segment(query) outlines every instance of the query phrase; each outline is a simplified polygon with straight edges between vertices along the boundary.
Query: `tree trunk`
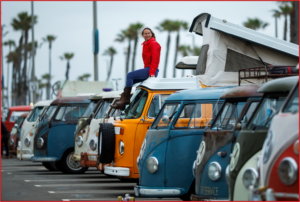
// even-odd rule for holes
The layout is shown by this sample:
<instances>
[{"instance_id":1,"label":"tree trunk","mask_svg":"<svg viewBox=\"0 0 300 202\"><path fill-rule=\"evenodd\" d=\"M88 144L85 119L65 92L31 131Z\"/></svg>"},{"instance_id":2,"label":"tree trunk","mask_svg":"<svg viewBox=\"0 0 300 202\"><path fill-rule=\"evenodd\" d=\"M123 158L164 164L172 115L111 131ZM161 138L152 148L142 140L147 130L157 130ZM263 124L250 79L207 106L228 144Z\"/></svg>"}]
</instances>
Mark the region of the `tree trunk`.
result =
<instances>
[{"instance_id":1,"label":"tree trunk","mask_svg":"<svg viewBox=\"0 0 300 202\"><path fill-rule=\"evenodd\" d=\"M11 106L13 106L17 105L16 99L16 95L17 91L16 92L17 86L17 69L16 71L17 67L17 64L18 66L17 62L13 62L13 68L12 72L16 72L16 73L13 73L12 76L12 82L11 86L12 84L11 89L12 89L11 96Z\"/></svg>"},{"instance_id":2,"label":"tree trunk","mask_svg":"<svg viewBox=\"0 0 300 202\"><path fill-rule=\"evenodd\" d=\"M125 78L127 78L127 75L129 71L129 62L130 58L131 44L130 45L131 40L129 40L129 42L127 52L126 63L126 67Z\"/></svg>"},{"instance_id":3,"label":"tree trunk","mask_svg":"<svg viewBox=\"0 0 300 202\"><path fill-rule=\"evenodd\" d=\"M173 73L173 77L176 78L176 67L175 69L176 65L178 52L179 42L179 30L177 31L176 42L175 53L174 60Z\"/></svg>"},{"instance_id":4,"label":"tree trunk","mask_svg":"<svg viewBox=\"0 0 300 202\"><path fill-rule=\"evenodd\" d=\"M278 21L276 16L275 18L275 37L278 38L278 34L277 21Z\"/></svg>"},{"instance_id":5,"label":"tree trunk","mask_svg":"<svg viewBox=\"0 0 300 202\"><path fill-rule=\"evenodd\" d=\"M285 14L284 18L285 16L284 23L284 35L283 40L285 40L286 42L287 38L287 17Z\"/></svg>"},{"instance_id":6,"label":"tree trunk","mask_svg":"<svg viewBox=\"0 0 300 202\"><path fill-rule=\"evenodd\" d=\"M50 99L51 95L50 96L51 81L51 42L49 42L49 76L47 88L47 99Z\"/></svg>"},{"instance_id":7,"label":"tree trunk","mask_svg":"<svg viewBox=\"0 0 300 202\"><path fill-rule=\"evenodd\" d=\"M24 50L24 64L22 74L22 81L23 85L22 83L23 90L21 98L22 96L22 104L26 105L27 104L27 100L26 98L28 93L26 92L28 91L27 86L27 62L28 46L28 30L25 30L25 42L24 47L25 45Z\"/></svg>"},{"instance_id":8,"label":"tree trunk","mask_svg":"<svg viewBox=\"0 0 300 202\"><path fill-rule=\"evenodd\" d=\"M138 40L138 35L136 35L134 42L133 52L132 61L132 71L136 70L135 69L135 62L136 52Z\"/></svg>"},{"instance_id":9,"label":"tree trunk","mask_svg":"<svg viewBox=\"0 0 300 202\"><path fill-rule=\"evenodd\" d=\"M67 62L67 67L65 77L66 75L66 80L69 80L69 67L70 69L69 59Z\"/></svg>"},{"instance_id":10,"label":"tree trunk","mask_svg":"<svg viewBox=\"0 0 300 202\"><path fill-rule=\"evenodd\" d=\"M113 63L113 55L111 55L110 65L107 77L107 80L105 81L108 81L111 75Z\"/></svg>"},{"instance_id":11,"label":"tree trunk","mask_svg":"<svg viewBox=\"0 0 300 202\"><path fill-rule=\"evenodd\" d=\"M165 64L163 77L166 78L167 70L168 57L169 53L170 39L170 32L168 32L167 42L166 49L166 53Z\"/></svg>"},{"instance_id":12,"label":"tree trunk","mask_svg":"<svg viewBox=\"0 0 300 202\"><path fill-rule=\"evenodd\" d=\"M22 56L22 52L23 40L24 36L23 35L23 31L22 34L19 40L18 56L18 60L16 66L16 78L15 95L15 99L16 105L20 105L21 103L21 93L22 89L21 74L21 70Z\"/></svg>"},{"instance_id":13,"label":"tree trunk","mask_svg":"<svg viewBox=\"0 0 300 202\"><path fill-rule=\"evenodd\" d=\"M290 13L290 42L295 43L296 43L296 34L297 36L296 31L297 31L299 30L296 30L295 21L295 2L292 3L293 6Z\"/></svg>"},{"instance_id":14,"label":"tree trunk","mask_svg":"<svg viewBox=\"0 0 300 202\"><path fill-rule=\"evenodd\" d=\"M295 40L296 38L295 43L299 45L299 1L295 1L295 34L296 32Z\"/></svg>"}]
</instances>

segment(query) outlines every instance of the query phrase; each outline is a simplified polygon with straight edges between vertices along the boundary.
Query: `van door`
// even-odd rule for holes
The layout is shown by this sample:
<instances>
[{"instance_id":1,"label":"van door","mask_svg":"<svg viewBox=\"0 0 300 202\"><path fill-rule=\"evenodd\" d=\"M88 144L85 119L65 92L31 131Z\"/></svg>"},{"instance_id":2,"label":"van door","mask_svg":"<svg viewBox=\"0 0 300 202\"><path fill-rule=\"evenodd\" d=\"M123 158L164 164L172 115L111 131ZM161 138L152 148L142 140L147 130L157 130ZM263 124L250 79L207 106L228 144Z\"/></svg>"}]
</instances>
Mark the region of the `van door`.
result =
<instances>
[{"instance_id":1,"label":"van door","mask_svg":"<svg viewBox=\"0 0 300 202\"><path fill-rule=\"evenodd\" d=\"M134 150L133 157L133 161L134 173L138 175L139 171L136 162L138 156L141 148L142 142L143 142L147 132L155 118L158 114L162 106L167 98L168 98L169 94L155 94L152 98L150 106L145 106L150 108L146 108L146 116L144 115L141 120L138 124L135 137Z\"/></svg>"},{"instance_id":2,"label":"van door","mask_svg":"<svg viewBox=\"0 0 300 202\"><path fill-rule=\"evenodd\" d=\"M212 115L213 104L217 101L210 101L208 102L188 103L186 102L180 110L175 121L173 121L172 126L170 131L166 154L166 158L165 177L166 175L165 183L166 187L177 187L184 188L187 192L194 179L192 172L192 166L193 162L196 158L196 152L202 138L203 133L206 126L210 122Z\"/></svg>"}]
</instances>

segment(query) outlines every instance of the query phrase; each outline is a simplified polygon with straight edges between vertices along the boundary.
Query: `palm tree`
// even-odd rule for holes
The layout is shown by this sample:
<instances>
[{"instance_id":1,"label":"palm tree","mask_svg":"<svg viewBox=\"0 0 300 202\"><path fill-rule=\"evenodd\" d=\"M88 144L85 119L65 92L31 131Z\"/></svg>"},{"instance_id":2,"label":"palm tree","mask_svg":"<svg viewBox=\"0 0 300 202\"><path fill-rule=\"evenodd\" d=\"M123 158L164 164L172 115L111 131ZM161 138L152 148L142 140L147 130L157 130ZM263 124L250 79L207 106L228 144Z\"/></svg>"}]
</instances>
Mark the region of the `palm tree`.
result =
<instances>
[{"instance_id":1,"label":"palm tree","mask_svg":"<svg viewBox=\"0 0 300 202\"><path fill-rule=\"evenodd\" d=\"M266 26L270 25L268 23L264 22L261 20L257 18L252 18L254 19L248 18L248 20L242 24L246 27L254 30L256 30L262 28L263 30Z\"/></svg>"},{"instance_id":2,"label":"palm tree","mask_svg":"<svg viewBox=\"0 0 300 202\"><path fill-rule=\"evenodd\" d=\"M299 45L299 31L298 33L299 27L299 1L296 1L295 4L295 27L296 33L295 40L296 38L295 43Z\"/></svg>"},{"instance_id":3,"label":"palm tree","mask_svg":"<svg viewBox=\"0 0 300 202\"><path fill-rule=\"evenodd\" d=\"M162 32L165 31L169 32L168 33L167 39L166 52L165 65L164 70L163 77L166 78L167 69L167 65L169 53L170 43L170 33L176 30L174 28L174 23L170 20L164 20L164 21L160 23L158 27L155 28Z\"/></svg>"},{"instance_id":4,"label":"palm tree","mask_svg":"<svg viewBox=\"0 0 300 202\"><path fill-rule=\"evenodd\" d=\"M28 67L27 76L29 79L31 76L31 60L30 60L33 55L33 54L35 55L36 53L36 51L38 47L38 43L36 40L34 44L35 46L35 53L33 53L32 54L33 45L32 47L32 42L28 43L28 57L29 63Z\"/></svg>"},{"instance_id":5,"label":"palm tree","mask_svg":"<svg viewBox=\"0 0 300 202\"><path fill-rule=\"evenodd\" d=\"M66 80L70 79L69 78L69 74L70 64L69 63L70 59L72 59L74 55L73 53L64 53L64 55L59 57L61 58L59 59L63 60L67 60L67 65L66 72L65 77L66 75Z\"/></svg>"},{"instance_id":6,"label":"palm tree","mask_svg":"<svg viewBox=\"0 0 300 202\"><path fill-rule=\"evenodd\" d=\"M17 92L17 74L15 73L17 68L18 62L18 52L16 49L15 51L8 52L10 53L6 56L7 60L7 64L8 63L12 62L13 64L13 68L12 73L13 71L12 78L12 86L11 84L12 93L11 106L17 105L18 103L16 98Z\"/></svg>"},{"instance_id":7,"label":"palm tree","mask_svg":"<svg viewBox=\"0 0 300 202\"><path fill-rule=\"evenodd\" d=\"M11 53L11 49L12 45L14 48L16 45L14 40L7 40L9 41L5 41L3 45L6 46L10 47L9 48L9 53ZM7 89L9 85L9 62L7 59ZM10 62L12 62L11 60Z\"/></svg>"},{"instance_id":8,"label":"palm tree","mask_svg":"<svg viewBox=\"0 0 300 202\"><path fill-rule=\"evenodd\" d=\"M272 13L273 11L273 15L272 15L275 19L275 35L276 39L278 37L278 33L277 30L278 32L277 25L277 19L280 18L281 14L280 11L279 11L275 9L271 10Z\"/></svg>"},{"instance_id":9,"label":"palm tree","mask_svg":"<svg viewBox=\"0 0 300 202\"><path fill-rule=\"evenodd\" d=\"M103 55L109 55L110 57L110 65L107 76L106 81L108 81L111 75L113 63L113 58L114 56L117 52L112 46L110 47L106 50L105 51Z\"/></svg>"},{"instance_id":10,"label":"palm tree","mask_svg":"<svg viewBox=\"0 0 300 202\"><path fill-rule=\"evenodd\" d=\"M135 61L137 46L138 42L138 38L140 29L144 26L143 24L138 22L139 23L131 24L130 25L128 30L134 37L134 45L133 49L132 64L132 71L135 70Z\"/></svg>"},{"instance_id":11,"label":"palm tree","mask_svg":"<svg viewBox=\"0 0 300 202\"><path fill-rule=\"evenodd\" d=\"M188 23L186 22L179 21L175 21L173 22L174 30L177 31L176 42L175 54L174 59L173 76L175 79L176 75L176 71L175 67L176 65L179 45L180 37L180 30L183 29L185 30L188 29ZM182 72L182 77L184 74L184 69Z\"/></svg>"},{"instance_id":12,"label":"palm tree","mask_svg":"<svg viewBox=\"0 0 300 202\"><path fill-rule=\"evenodd\" d=\"M287 4L285 4L279 7L280 9L281 16L282 14L284 17L284 35L283 40L287 40L287 17L290 13L292 8Z\"/></svg>"},{"instance_id":13,"label":"palm tree","mask_svg":"<svg viewBox=\"0 0 300 202\"><path fill-rule=\"evenodd\" d=\"M51 50L53 41L54 41L57 37L53 35L47 35L46 37L42 39L44 43L45 42L48 42L49 46L49 75L51 75ZM50 76L48 81L47 88L47 99L50 99L50 92L51 82L51 78Z\"/></svg>"},{"instance_id":14,"label":"palm tree","mask_svg":"<svg viewBox=\"0 0 300 202\"><path fill-rule=\"evenodd\" d=\"M194 55L199 56L200 55L201 47L199 47L195 46L193 51L194 53Z\"/></svg>"},{"instance_id":15,"label":"palm tree","mask_svg":"<svg viewBox=\"0 0 300 202\"><path fill-rule=\"evenodd\" d=\"M78 80L81 81L88 81L88 78L92 75L88 73L86 73L84 74L83 75L78 77Z\"/></svg>"},{"instance_id":16,"label":"palm tree","mask_svg":"<svg viewBox=\"0 0 300 202\"><path fill-rule=\"evenodd\" d=\"M129 62L131 50L131 40L135 38L135 34L134 36L133 33L128 30L130 29L125 29L127 30L121 30L121 33L118 34L116 39L114 40L120 42L124 42L127 38L128 42L128 47L126 53L126 64L125 77L125 79L129 71Z\"/></svg>"}]
</instances>

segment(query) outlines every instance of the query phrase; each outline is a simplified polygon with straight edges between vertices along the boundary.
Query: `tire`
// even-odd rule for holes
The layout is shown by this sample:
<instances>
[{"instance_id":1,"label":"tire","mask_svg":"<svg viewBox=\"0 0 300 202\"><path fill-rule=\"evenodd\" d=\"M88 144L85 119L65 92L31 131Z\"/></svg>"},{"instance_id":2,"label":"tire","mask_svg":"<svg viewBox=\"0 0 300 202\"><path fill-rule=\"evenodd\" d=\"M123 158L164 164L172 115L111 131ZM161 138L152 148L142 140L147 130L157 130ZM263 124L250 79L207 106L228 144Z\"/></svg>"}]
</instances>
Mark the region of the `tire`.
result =
<instances>
[{"instance_id":1,"label":"tire","mask_svg":"<svg viewBox=\"0 0 300 202\"><path fill-rule=\"evenodd\" d=\"M101 123L100 126L98 140L98 154L99 162L101 162L103 164L108 164L112 162L114 158L115 146L115 133L113 124L109 123Z\"/></svg>"},{"instance_id":2,"label":"tire","mask_svg":"<svg viewBox=\"0 0 300 202\"><path fill-rule=\"evenodd\" d=\"M195 180L194 180L191 185L189 191L185 194L178 197L184 201L190 201L191 200L190 197L192 194L195 194Z\"/></svg>"},{"instance_id":3,"label":"tire","mask_svg":"<svg viewBox=\"0 0 300 202\"><path fill-rule=\"evenodd\" d=\"M74 154L74 149L70 150L72 149L66 151L60 161L56 162L56 165L59 170L65 174L81 174L85 173L88 169L88 167L85 168L80 166L80 162L75 162L72 158L73 152Z\"/></svg>"},{"instance_id":4,"label":"tire","mask_svg":"<svg viewBox=\"0 0 300 202\"><path fill-rule=\"evenodd\" d=\"M58 170L54 162L42 162L43 166L50 171L57 171Z\"/></svg>"}]
</instances>

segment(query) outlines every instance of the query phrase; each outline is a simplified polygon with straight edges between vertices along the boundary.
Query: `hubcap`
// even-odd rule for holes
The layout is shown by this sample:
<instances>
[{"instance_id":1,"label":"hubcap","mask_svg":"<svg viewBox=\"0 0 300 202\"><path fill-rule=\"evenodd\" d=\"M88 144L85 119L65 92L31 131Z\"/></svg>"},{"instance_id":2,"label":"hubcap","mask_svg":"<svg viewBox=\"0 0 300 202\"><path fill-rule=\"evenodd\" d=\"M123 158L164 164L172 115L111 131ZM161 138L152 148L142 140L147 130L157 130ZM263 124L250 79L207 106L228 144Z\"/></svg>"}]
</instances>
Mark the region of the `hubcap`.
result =
<instances>
[{"instance_id":1,"label":"hubcap","mask_svg":"<svg viewBox=\"0 0 300 202\"><path fill-rule=\"evenodd\" d=\"M72 158L72 154L73 156L74 152L71 152L67 157L67 159L66 159L68 167L72 169L73 170L79 170L83 168L80 166L80 162L75 162Z\"/></svg>"}]
</instances>

